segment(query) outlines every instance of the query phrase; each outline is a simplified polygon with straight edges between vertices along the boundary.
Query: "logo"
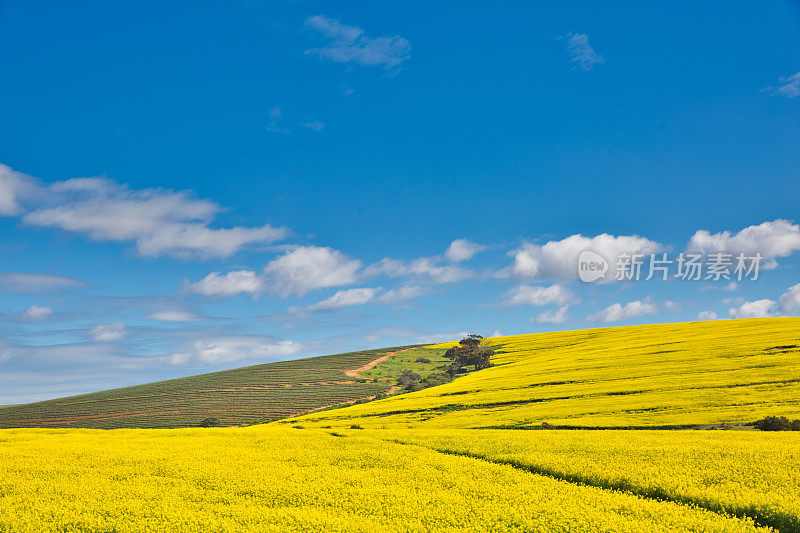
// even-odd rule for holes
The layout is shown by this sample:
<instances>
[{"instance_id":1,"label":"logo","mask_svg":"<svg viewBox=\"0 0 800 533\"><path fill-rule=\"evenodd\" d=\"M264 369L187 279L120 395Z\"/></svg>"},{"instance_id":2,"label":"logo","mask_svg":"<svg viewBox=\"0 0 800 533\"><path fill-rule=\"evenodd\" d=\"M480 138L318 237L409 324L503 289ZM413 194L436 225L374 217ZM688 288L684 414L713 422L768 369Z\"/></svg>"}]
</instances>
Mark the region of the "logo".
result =
<instances>
[{"instance_id":1,"label":"logo","mask_svg":"<svg viewBox=\"0 0 800 533\"><path fill-rule=\"evenodd\" d=\"M609 266L607 260L599 254L591 250L585 250L578 256L578 271L579 277L583 282L590 283L603 278L608 271Z\"/></svg>"}]
</instances>

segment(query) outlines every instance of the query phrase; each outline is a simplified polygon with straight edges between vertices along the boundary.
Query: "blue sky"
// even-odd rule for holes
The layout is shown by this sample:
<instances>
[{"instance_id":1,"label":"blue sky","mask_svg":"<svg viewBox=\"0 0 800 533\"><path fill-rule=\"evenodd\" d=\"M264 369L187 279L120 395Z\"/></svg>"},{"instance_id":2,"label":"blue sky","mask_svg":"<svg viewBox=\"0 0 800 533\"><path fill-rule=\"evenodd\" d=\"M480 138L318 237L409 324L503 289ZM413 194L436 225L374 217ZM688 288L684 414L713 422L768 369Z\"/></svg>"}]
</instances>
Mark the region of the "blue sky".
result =
<instances>
[{"instance_id":1,"label":"blue sky","mask_svg":"<svg viewBox=\"0 0 800 533\"><path fill-rule=\"evenodd\" d=\"M800 7L794 2L664 3L444 3L304 2L25 2L0 0L0 326L0 404L29 401L299 356L453 338L466 331L490 335L631 324L800 313L800 175ZM614 280L620 254L667 254L672 260L682 253L762 255L758 279ZM577 279L577 256L583 250L595 251L610 262L608 277L589 284Z\"/></svg>"}]
</instances>

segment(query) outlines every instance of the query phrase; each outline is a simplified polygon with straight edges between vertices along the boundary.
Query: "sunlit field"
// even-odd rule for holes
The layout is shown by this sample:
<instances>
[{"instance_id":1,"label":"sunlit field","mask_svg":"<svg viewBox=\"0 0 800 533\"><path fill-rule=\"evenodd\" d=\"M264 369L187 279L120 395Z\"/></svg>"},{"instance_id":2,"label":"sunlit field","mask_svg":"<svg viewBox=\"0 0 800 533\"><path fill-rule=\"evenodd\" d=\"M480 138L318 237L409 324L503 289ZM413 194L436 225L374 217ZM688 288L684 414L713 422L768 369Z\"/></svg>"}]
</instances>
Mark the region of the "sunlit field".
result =
<instances>
[{"instance_id":1,"label":"sunlit field","mask_svg":"<svg viewBox=\"0 0 800 533\"><path fill-rule=\"evenodd\" d=\"M253 428L173 430L5 430L0 433L0 531L257 531L633 531L757 531L751 520L728 517L707 510L569 482L478 459L440 453L424 446L399 444L352 429L333 435L324 431L262 426Z\"/></svg>"},{"instance_id":2,"label":"sunlit field","mask_svg":"<svg viewBox=\"0 0 800 533\"><path fill-rule=\"evenodd\" d=\"M770 414L799 418L800 320L782 318L630 327L502 337L487 340L499 349L492 368L468 373L445 385L343 408L316 412L263 425L235 428L81 430L77 429L0 429L0 531L541 531L800 531L799 478L800 432L757 432L751 423ZM390 375L402 361L418 365L419 348L394 361L387 359L368 371L375 376ZM440 358L443 344L428 351Z\"/></svg>"},{"instance_id":3,"label":"sunlit field","mask_svg":"<svg viewBox=\"0 0 800 533\"><path fill-rule=\"evenodd\" d=\"M442 386L350 408L306 417L332 425L356 423L365 427L497 428L502 427L534 427L543 424L573 427L693 427L716 424L748 423L767 416L800 417L800 318L777 318L670 324L582 330L491 338L488 342L500 349L492 368L469 374Z\"/></svg>"}]
</instances>

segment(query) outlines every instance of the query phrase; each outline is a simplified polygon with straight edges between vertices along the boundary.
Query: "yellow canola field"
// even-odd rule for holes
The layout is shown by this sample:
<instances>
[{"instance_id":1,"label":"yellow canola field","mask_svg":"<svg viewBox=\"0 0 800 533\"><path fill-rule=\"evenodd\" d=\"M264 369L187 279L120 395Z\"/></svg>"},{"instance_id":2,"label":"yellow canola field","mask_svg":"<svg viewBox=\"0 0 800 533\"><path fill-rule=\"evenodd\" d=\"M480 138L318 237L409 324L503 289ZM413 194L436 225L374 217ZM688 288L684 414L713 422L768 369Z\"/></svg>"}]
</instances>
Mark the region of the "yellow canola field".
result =
<instances>
[{"instance_id":1,"label":"yellow canola field","mask_svg":"<svg viewBox=\"0 0 800 533\"><path fill-rule=\"evenodd\" d=\"M547 431L491 430L384 430L374 432L375 437L420 445L446 453L465 454L580 483L698 505L719 512L752 517L760 523L771 525L783 531L800 531L800 432L718 431L644 431L621 430L595 431L589 430Z\"/></svg>"},{"instance_id":2,"label":"yellow canola field","mask_svg":"<svg viewBox=\"0 0 800 533\"><path fill-rule=\"evenodd\" d=\"M751 521L728 517L698 508L570 483L477 459L440 453L424 447L377 440L358 430L344 430L339 437L320 430L294 429L284 426L262 426L250 428L171 430L0 430L0 532L145 531L499 531L642 532L653 531L758 531Z\"/></svg>"},{"instance_id":3,"label":"yellow canola field","mask_svg":"<svg viewBox=\"0 0 800 533\"><path fill-rule=\"evenodd\" d=\"M449 384L344 409L307 415L302 422L343 427L353 423L371 428L490 428L539 426L543 423L574 427L633 427L690 426L729 423L748 423L771 415L800 418L800 318L773 318L652 325L581 330L490 338L487 342L500 350L493 358L494 367L462 376Z\"/></svg>"}]
</instances>

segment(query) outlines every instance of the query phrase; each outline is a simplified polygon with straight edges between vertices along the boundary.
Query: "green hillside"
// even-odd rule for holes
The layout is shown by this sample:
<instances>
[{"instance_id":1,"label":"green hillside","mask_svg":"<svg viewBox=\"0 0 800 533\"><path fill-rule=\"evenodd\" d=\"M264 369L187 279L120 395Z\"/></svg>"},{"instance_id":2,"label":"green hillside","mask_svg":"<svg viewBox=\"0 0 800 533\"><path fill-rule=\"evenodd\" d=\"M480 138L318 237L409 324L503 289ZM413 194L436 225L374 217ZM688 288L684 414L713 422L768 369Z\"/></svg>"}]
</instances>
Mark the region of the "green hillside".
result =
<instances>
[{"instance_id":1,"label":"green hillside","mask_svg":"<svg viewBox=\"0 0 800 533\"><path fill-rule=\"evenodd\" d=\"M40 402L0 408L0 428L27 427L119 428L168 428L198 426L205 418L217 418L223 426L248 425L272 421L328 406L350 402L387 392L395 383L390 377L361 379L353 371L388 353L408 348L394 347L308 358L265 364Z\"/></svg>"}]
</instances>

